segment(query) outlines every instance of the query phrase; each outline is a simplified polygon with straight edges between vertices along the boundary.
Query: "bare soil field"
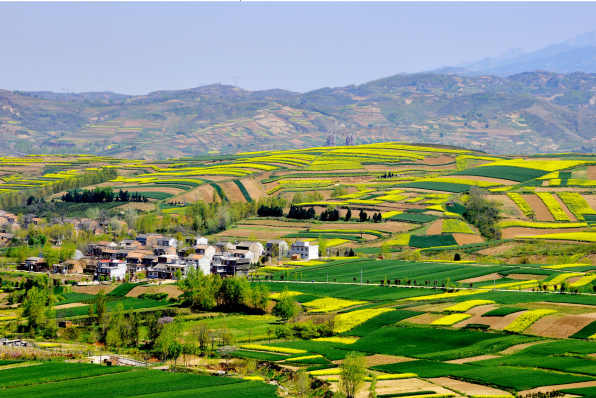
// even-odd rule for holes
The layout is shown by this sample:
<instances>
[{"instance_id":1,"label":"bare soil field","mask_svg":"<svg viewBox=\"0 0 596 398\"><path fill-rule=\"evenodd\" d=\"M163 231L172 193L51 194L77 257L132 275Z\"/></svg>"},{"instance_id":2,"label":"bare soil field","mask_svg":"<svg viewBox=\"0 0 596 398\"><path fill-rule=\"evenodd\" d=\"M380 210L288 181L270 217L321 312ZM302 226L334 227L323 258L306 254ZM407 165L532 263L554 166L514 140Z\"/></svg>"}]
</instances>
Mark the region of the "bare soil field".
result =
<instances>
[{"instance_id":1,"label":"bare soil field","mask_svg":"<svg viewBox=\"0 0 596 398\"><path fill-rule=\"evenodd\" d=\"M536 334L546 337L567 338L576 333L595 320L593 317L577 316L566 316L558 319L549 326L538 332Z\"/></svg>"},{"instance_id":2,"label":"bare soil field","mask_svg":"<svg viewBox=\"0 0 596 398\"><path fill-rule=\"evenodd\" d=\"M71 304L57 305L52 308L57 309L62 309L80 307L84 307L89 305L90 304L76 303L69 303Z\"/></svg>"},{"instance_id":3,"label":"bare soil field","mask_svg":"<svg viewBox=\"0 0 596 398\"><path fill-rule=\"evenodd\" d=\"M580 315L584 317L588 317L596 319L596 306L579 304L563 303L535 302L533 303L525 303L522 308L533 309L550 309L559 311L561 313L569 315Z\"/></svg>"},{"instance_id":4,"label":"bare soil field","mask_svg":"<svg viewBox=\"0 0 596 398\"><path fill-rule=\"evenodd\" d=\"M471 357L447 361L445 362L449 363L458 364L463 364L471 362L479 361L484 360L496 358L501 357L498 355L482 355L480 356Z\"/></svg>"},{"instance_id":5,"label":"bare soil field","mask_svg":"<svg viewBox=\"0 0 596 398\"><path fill-rule=\"evenodd\" d=\"M128 297L137 297L142 294L146 294L167 293L170 297L177 298L183 293L177 286L173 285L160 285L156 286L137 286L125 295Z\"/></svg>"},{"instance_id":6,"label":"bare soil field","mask_svg":"<svg viewBox=\"0 0 596 398\"><path fill-rule=\"evenodd\" d=\"M518 392L519 396L523 396L531 394L535 394L539 392L543 393L560 390L567 389L571 389L589 387L596 387L596 381L587 381L585 382L572 383L568 384L556 385L543 386L528 390Z\"/></svg>"},{"instance_id":7,"label":"bare soil field","mask_svg":"<svg viewBox=\"0 0 596 398\"><path fill-rule=\"evenodd\" d=\"M596 166L589 166L587 167L587 171L588 179L591 180L596 180Z\"/></svg>"},{"instance_id":8,"label":"bare soil field","mask_svg":"<svg viewBox=\"0 0 596 398\"><path fill-rule=\"evenodd\" d=\"M556 322L567 317L563 314L559 313L554 313L556 314L546 316L540 319L533 324L524 331L525 334L536 335L541 336L545 336L544 332L549 328Z\"/></svg>"},{"instance_id":9,"label":"bare soil field","mask_svg":"<svg viewBox=\"0 0 596 398\"><path fill-rule=\"evenodd\" d=\"M456 380L446 377L442 377L438 378L433 378L428 380L434 383L459 392L472 396L477 396L481 395L490 396L490 395L494 396L499 395L501 396L506 395L511 395L508 392L487 386L478 384L469 383L464 381Z\"/></svg>"},{"instance_id":10,"label":"bare soil field","mask_svg":"<svg viewBox=\"0 0 596 398\"><path fill-rule=\"evenodd\" d=\"M193 202L198 200L202 200L210 204L213 200L213 193L215 189L211 185L207 184L199 187L186 193L178 198L179 201Z\"/></svg>"},{"instance_id":11,"label":"bare soil field","mask_svg":"<svg viewBox=\"0 0 596 398\"><path fill-rule=\"evenodd\" d=\"M514 321L517 317L524 312L513 313L504 317L481 317L482 314L491 310L490 306L486 306L486 311L478 312L471 317L460 323L457 325L463 326L474 323L477 324L482 324L489 325L491 329L501 330ZM494 305L492 309L497 308Z\"/></svg>"},{"instance_id":12,"label":"bare soil field","mask_svg":"<svg viewBox=\"0 0 596 398\"><path fill-rule=\"evenodd\" d=\"M408 392L421 391L434 391L438 394L453 395L455 392L427 381L414 378L411 379L387 380L381 380L377 382L376 390L379 395ZM367 398L369 395L370 382L367 382L359 393L356 394L355 398ZM337 391L337 383L332 383L331 390L333 391Z\"/></svg>"},{"instance_id":13,"label":"bare soil field","mask_svg":"<svg viewBox=\"0 0 596 398\"><path fill-rule=\"evenodd\" d=\"M537 196L532 194L530 195L522 195L522 197L530 206L536 215L536 219L539 221L555 221L554 218L542 200Z\"/></svg>"},{"instance_id":14,"label":"bare soil field","mask_svg":"<svg viewBox=\"0 0 596 398\"><path fill-rule=\"evenodd\" d=\"M520 245L519 243L513 242L509 242L502 245L485 249L481 250L477 252L483 255L499 255L504 253L509 250L514 248Z\"/></svg>"},{"instance_id":15,"label":"bare soil field","mask_svg":"<svg viewBox=\"0 0 596 398\"><path fill-rule=\"evenodd\" d=\"M522 280L542 280L546 279L549 275L546 275L526 274L510 274L507 276L509 279Z\"/></svg>"},{"instance_id":16,"label":"bare soil field","mask_svg":"<svg viewBox=\"0 0 596 398\"><path fill-rule=\"evenodd\" d=\"M373 366L389 364L406 362L413 361L417 360L417 359L405 357L385 355L381 354L376 354L374 355L370 355L365 357L366 361L366 367L368 368ZM331 361L335 364L339 364L343 363L343 360L337 360L335 361Z\"/></svg>"},{"instance_id":17,"label":"bare soil field","mask_svg":"<svg viewBox=\"0 0 596 398\"><path fill-rule=\"evenodd\" d=\"M443 223L443 219L439 219L435 221L429 226L429 227L426 232L426 235L440 235L442 230Z\"/></svg>"},{"instance_id":18,"label":"bare soil field","mask_svg":"<svg viewBox=\"0 0 596 398\"><path fill-rule=\"evenodd\" d=\"M104 290L105 294L109 293L117 287L117 285L92 285L88 286L72 286L71 290L75 293L81 293L86 294L95 295L99 293L99 291Z\"/></svg>"},{"instance_id":19,"label":"bare soil field","mask_svg":"<svg viewBox=\"0 0 596 398\"><path fill-rule=\"evenodd\" d=\"M267 195L265 191L264 191L260 188L260 184L255 180L250 178L246 179L240 180L246 189L253 200L257 200L262 197Z\"/></svg>"},{"instance_id":20,"label":"bare soil field","mask_svg":"<svg viewBox=\"0 0 596 398\"><path fill-rule=\"evenodd\" d=\"M547 234L568 233L579 232L587 230L587 228L573 228L551 229L528 228L518 227L514 227L512 228L506 228L502 229L503 239L512 239L516 237L525 236L543 235Z\"/></svg>"},{"instance_id":21,"label":"bare soil field","mask_svg":"<svg viewBox=\"0 0 596 398\"><path fill-rule=\"evenodd\" d=\"M488 281L498 280L503 278L502 276L497 273L492 273L492 274L480 276L478 277L465 279L458 282L465 283L474 283Z\"/></svg>"},{"instance_id":22,"label":"bare soil field","mask_svg":"<svg viewBox=\"0 0 596 398\"><path fill-rule=\"evenodd\" d=\"M244 196L238 187L234 182L230 181L222 183L219 184L222 189L230 201L233 201L246 202L246 200Z\"/></svg>"},{"instance_id":23,"label":"bare soil field","mask_svg":"<svg viewBox=\"0 0 596 398\"><path fill-rule=\"evenodd\" d=\"M480 243L484 242L484 240L480 235L476 235L459 233L453 233L453 236L456 241L458 245L463 245L475 243Z\"/></svg>"}]
</instances>

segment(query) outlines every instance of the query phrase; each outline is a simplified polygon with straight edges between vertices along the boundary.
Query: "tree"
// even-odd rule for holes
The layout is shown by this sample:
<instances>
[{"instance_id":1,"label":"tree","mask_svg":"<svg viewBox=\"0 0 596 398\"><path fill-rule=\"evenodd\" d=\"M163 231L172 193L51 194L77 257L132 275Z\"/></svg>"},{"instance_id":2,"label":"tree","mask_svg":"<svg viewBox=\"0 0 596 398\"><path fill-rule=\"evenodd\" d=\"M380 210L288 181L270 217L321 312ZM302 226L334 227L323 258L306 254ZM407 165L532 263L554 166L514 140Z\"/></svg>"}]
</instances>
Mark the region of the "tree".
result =
<instances>
[{"instance_id":1,"label":"tree","mask_svg":"<svg viewBox=\"0 0 596 398\"><path fill-rule=\"evenodd\" d=\"M106 310L106 305L107 299L106 295L105 290L101 289L98 293L95 300L96 313L97 315L96 316L97 324L101 324L102 323L104 319L103 320Z\"/></svg>"},{"instance_id":2,"label":"tree","mask_svg":"<svg viewBox=\"0 0 596 398\"><path fill-rule=\"evenodd\" d=\"M348 208L345 218L345 221L349 221L351 218L352 214L350 208Z\"/></svg>"},{"instance_id":3,"label":"tree","mask_svg":"<svg viewBox=\"0 0 596 398\"><path fill-rule=\"evenodd\" d=\"M360 210L359 217L359 218L361 222L365 222L366 221L368 217L367 213L362 210Z\"/></svg>"},{"instance_id":4,"label":"tree","mask_svg":"<svg viewBox=\"0 0 596 398\"><path fill-rule=\"evenodd\" d=\"M345 394L347 398L354 398L364 385L366 374L366 361L363 353L351 352L346 357L340 366L339 389Z\"/></svg>"},{"instance_id":5,"label":"tree","mask_svg":"<svg viewBox=\"0 0 596 398\"><path fill-rule=\"evenodd\" d=\"M160 354L163 360L170 359L176 359L181 354L182 348L178 341L182 328L180 323L168 317L158 319L158 324L164 325L161 330L154 344L154 349L156 353Z\"/></svg>"},{"instance_id":6,"label":"tree","mask_svg":"<svg viewBox=\"0 0 596 398\"><path fill-rule=\"evenodd\" d=\"M42 250L42 254L45 261L50 269L56 264L58 264L60 260L60 250L58 249L54 249L48 246L45 246Z\"/></svg>"},{"instance_id":7,"label":"tree","mask_svg":"<svg viewBox=\"0 0 596 398\"><path fill-rule=\"evenodd\" d=\"M333 190L331 194L331 198L334 198L349 194L346 188L341 186L336 186Z\"/></svg>"},{"instance_id":8,"label":"tree","mask_svg":"<svg viewBox=\"0 0 596 398\"><path fill-rule=\"evenodd\" d=\"M226 345L222 347L221 347L217 350L218 354L225 359L226 363L226 371L229 370L229 361L233 353L239 349L236 346Z\"/></svg>"},{"instance_id":9,"label":"tree","mask_svg":"<svg viewBox=\"0 0 596 398\"><path fill-rule=\"evenodd\" d=\"M29 329L36 329L42 326L46 323L47 319L53 317L52 309L51 308L53 304L53 299L48 294L46 289L34 287L28 290L26 297L22 304L23 312L22 314L24 318L27 318Z\"/></svg>"},{"instance_id":10,"label":"tree","mask_svg":"<svg viewBox=\"0 0 596 398\"><path fill-rule=\"evenodd\" d=\"M302 368L295 373L293 381L292 386L295 392L298 397L309 397L312 391L310 378L308 374L304 368Z\"/></svg>"},{"instance_id":11,"label":"tree","mask_svg":"<svg viewBox=\"0 0 596 398\"><path fill-rule=\"evenodd\" d=\"M300 306L294 298L288 291L286 287L279 297L276 304L272 310L272 314L279 317L284 321L294 318L301 310Z\"/></svg>"},{"instance_id":12,"label":"tree","mask_svg":"<svg viewBox=\"0 0 596 398\"><path fill-rule=\"evenodd\" d=\"M325 238L321 236L320 235L318 239L319 247L319 256L324 257L322 256L326 256L326 252L328 243L328 240Z\"/></svg>"}]
</instances>

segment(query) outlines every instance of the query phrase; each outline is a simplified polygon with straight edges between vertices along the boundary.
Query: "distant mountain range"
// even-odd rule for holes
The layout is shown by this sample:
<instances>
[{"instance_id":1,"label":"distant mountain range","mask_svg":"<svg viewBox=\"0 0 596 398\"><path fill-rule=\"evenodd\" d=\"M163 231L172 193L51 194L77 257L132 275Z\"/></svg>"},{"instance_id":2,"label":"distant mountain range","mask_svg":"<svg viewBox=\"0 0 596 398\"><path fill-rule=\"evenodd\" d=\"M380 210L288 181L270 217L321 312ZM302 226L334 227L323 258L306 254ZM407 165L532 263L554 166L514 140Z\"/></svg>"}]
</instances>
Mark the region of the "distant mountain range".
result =
<instances>
[{"instance_id":1,"label":"distant mountain range","mask_svg":"<svg viewBox=\"0 0 596 398\"><path fill-rule=\"evenodd\" d=\"M564 74L579 71L590 73L596 73L596 31L586 33L564 41L558 44L554 44L533 52L525 53L519 48L514 48L496 57L489 57L469 63L464 63L451 67L442 67L431 72L442 74L447 73L465 75L492 75L504 77L519 73L538 70L544 70Z\"/></svg>"}]
</instances>

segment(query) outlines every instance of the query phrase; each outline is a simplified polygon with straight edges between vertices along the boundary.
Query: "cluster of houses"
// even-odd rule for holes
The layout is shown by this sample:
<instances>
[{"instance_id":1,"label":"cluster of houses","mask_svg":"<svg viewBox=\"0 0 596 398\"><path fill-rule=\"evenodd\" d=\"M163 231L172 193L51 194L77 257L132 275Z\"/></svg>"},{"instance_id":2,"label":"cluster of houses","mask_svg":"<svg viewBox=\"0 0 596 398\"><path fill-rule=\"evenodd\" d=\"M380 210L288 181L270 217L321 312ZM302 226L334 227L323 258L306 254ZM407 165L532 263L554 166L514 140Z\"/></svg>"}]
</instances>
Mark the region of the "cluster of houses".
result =
<instances>
[{"instance_id":1,"label":"cluster of houses","mask_svg":"<svg viewBox=\"0 0 596 398\"><path fill-rule=\"evenodd\" d=\"M72 224L76 230L92 231L94 235L98 236L104 233L109 219L101 220L96 220L85 218L81 219L73 218L56 218L51 220L51 225L58 224ZM29 224L40 225L40 222L45 219L37 217L33 214L28 214L23 216L21 225L18 220L18 216L7 212L3 210L0 210L0 228L4 230L14 230L22 228L27 228ZM123 221L119 220L114 222L118 222L123 227L126 223Z\"/></svg>"},{"instance_id":2,"label":"cluster of houses","mask_svg":"<svg viewBox=\"0 0 596 398\"><path fill-rule=\"evenodd\" d=\"M152 234L140 234L134 239L128 239L118 242L103 241L89 245L87 254L76 259L57 264L50 270L42 257L27 258L21 269L30 271L52 271L61 274L93 274L96 280L125 280L127 272L133 280L141 271L150 279L171 279L184 278L191 268L199 269L205 274L216 273L223 277L233 275L247 276L252 266L258 262L263 255L275 259L287 256L309 260L318 257L318 246L300 241L294 242L288 250L288 243L282 240L269 240L264 247L260 242L245 241L234 244L222 241L210 245L205 237L195 237L184 242L179 242L174 238L154 233Z\"/></svg>"}]
</instances>

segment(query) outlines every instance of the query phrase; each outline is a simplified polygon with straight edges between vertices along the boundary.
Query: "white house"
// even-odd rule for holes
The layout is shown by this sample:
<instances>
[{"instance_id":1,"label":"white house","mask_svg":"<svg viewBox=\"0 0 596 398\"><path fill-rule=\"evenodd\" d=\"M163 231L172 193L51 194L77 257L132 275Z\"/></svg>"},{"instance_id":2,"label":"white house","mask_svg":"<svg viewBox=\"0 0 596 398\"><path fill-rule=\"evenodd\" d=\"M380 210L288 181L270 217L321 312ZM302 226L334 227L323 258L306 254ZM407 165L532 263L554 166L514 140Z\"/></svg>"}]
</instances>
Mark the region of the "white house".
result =
<instances>
[{"instance_id":1,"label":"white house","mask_svg":"<svg viewBox=\"0 0 596 398\"><path fill-rule=\"evenodd\" d=\"M199 236L195 236L197 237L194 237L194 245L208 245L208 239L204 237Z\"/></svg>"},{"instance_id":2,"label":"white house","mask_svg":"<svg viewBox=\"0 0 596 398\"><path fill-rule=\"evenodd\" d=\"M289 256L298 255L303 259L310 260L319 258L319 245L310 245L310 242L298 241L292 244L289 252Z\"/></svg>"},{"instance_id":3,"label":"white house","mask_svg":"<svg viewBox=\"0 0 596 398\"><path fill-rule=\"evenodd\" d=\"M211 271L211 258L206 255L200 254L194 254L186 258L186 264L192 264L196 269L200 269L204 275L209 275Z\"/></svg>"},{"instance_id":4,"label":"white house","mask_svg":"<svg viewBox=\"0 0 596 398\"><path fill-rule=\"evenodd\" d=\"M157 245L160 246L174 246L174 248L177 244L177 240L176 239L172 237L162 236L157 239Z\"/></svg>"},{"instance_id":5,"label":"white house","mask_svg":"<svg viewBox=\"0 0 596 398\"><path fill-rule=\"evenodd\" d=\"M200 244L195 246L195 248L196 254L203 255L204 255L212 259L217 251L216 247L209 245L204 244Z\"/></svg>"},{"instance_id":6,"label":"white house","mask_svg":"<svg viewBox=\"0 0 596 398\"><path fill-rule=\"evenodd\" d=\"M126 275L127 269L127 262L122 260L112 259L108 259L104 260L100 260L98 261L96 274L98 278L102 276L106 277L110 279L114 278L118 280L124 280Z\"/></svg>"}]
</instances>

